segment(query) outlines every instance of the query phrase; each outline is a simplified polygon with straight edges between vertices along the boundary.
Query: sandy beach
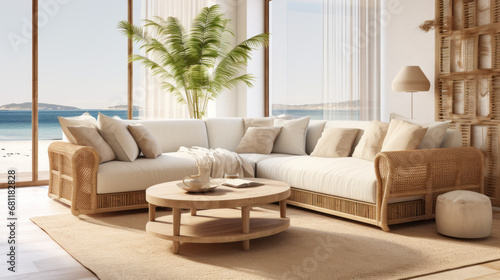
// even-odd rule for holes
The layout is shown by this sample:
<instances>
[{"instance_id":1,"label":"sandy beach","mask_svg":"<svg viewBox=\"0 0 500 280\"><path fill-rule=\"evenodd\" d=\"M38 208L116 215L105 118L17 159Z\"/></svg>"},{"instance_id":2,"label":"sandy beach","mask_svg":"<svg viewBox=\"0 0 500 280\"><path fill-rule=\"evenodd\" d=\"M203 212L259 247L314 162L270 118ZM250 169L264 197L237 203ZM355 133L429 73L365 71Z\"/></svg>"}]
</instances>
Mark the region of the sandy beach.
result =
<instances>
[{"instance_id":1,"label":"sandy beach","mask_svg":"<svg viewBox=\"0 0 500 280\"><path fill-rule=\"evenodd\" d=\"M21 174L31 173L32 169L32 145L31 141L0 141L0 176L3 182L9 168L16 168L18 173ZM49 167L48 152L47 154L48 147L51 143L58 140L40 140L38 150L39 165L40 179L48 179L47 177L48 173ZM42 174L47 174L47 175L43 176L42 178Z\"/></svg>"}]
</instances>

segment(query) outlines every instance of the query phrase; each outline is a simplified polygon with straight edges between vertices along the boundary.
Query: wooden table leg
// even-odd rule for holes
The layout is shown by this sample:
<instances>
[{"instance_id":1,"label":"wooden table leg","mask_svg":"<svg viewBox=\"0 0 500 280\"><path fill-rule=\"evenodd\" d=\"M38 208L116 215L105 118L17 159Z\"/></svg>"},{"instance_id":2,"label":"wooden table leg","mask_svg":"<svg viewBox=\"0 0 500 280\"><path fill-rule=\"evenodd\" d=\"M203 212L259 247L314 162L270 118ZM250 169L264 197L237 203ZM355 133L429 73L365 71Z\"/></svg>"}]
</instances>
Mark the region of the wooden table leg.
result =
<instances>
[{"instance_id":1,"label":"wooden table leg","mask_svg":"<svg viewBox=\"0 0 500 280\"><path fill-rule=\"evenodd\" d=\"M190 213L191 211L191 216L196 216L197 214L197 209L193 208L192 207Z\"/></svg>"},{"instance_id":2,"label":"wooden table leg","mask_svg":"<svg viewBox=\"0 0 500 280\"><path fill-rule=\"evenodd\" d=\"M173 236L179 236L180 234L181 213L181 209L177 208L173 208ZM174 254L178 254L180 250L180 241L173 241L173 252Z\"/></svg>"},{"instance_id":3,"label":"wooden table leg","mask_svg":"<svg viewBox=\"0 0 500 280\"><path fill-rule=\"evenodd\" d=\"M242 232L245 233L249 233L250 231L250 206L244 206L246 207L241 207L242 217ZM243 246L243 250L249 250L250 246L250 240L244 240L242 244Z\"/></svg>"},{"instance_id":4,"label":"wooden table leg","mask_svg":"<svg viewBox=\"0 0 500 280\"><path fill-rule=\"evenodd\" d=\"M156 205L151 204L150 202L149 205L149 221L155 221L156 213Z\"/></svg>"},{"instance_id":5,"label":"wooden table leg","mask_svg":"<svg viewBox=\"0 0 500 280\"><path fill-rule=\"evenodd\" d=\"M286 218L286 200L281 200L283 201L279 201L280 211L280 217L282 218Z\"/></svg>"}]
</instances>

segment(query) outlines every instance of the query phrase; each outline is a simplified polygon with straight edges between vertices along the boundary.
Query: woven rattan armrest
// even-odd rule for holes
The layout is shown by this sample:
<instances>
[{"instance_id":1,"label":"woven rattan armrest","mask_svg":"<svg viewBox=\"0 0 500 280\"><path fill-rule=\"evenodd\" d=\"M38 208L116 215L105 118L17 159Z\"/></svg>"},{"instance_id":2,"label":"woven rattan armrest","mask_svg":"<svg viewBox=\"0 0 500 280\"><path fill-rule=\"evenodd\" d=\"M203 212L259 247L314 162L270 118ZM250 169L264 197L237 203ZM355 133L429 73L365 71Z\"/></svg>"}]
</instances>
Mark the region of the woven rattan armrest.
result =
<instances>
[{"instance_id":1,"label":"woven rattan armrest","mask_svg":"<svg viewBox=\"0 0 500 280\"><path fill-rule=\"evenodd\" d=\"M97 172L99 164L99 154L91 147L81 146L66 142L62 142L58 141L51 144L48 149L50 166L49 193L49 197L59 200L70 205L72 214L75 215L92 212L96 207L96 198Z\"/></svg>"},{"instance_id":2,"label":"woven rattan armrest","mask_svg":"<svg viewBox=\"0 0 500 280\"><path fill-rule=\"evenodd\" d=\"M474 147L459 147L455 148L427 149L402 151L380 152L374 161L377 180L377 195L378 215L377 219L383 230L389 230L387 223L387 214L388 202L390 198L407 197L421 195L425 196L425 218L434 218L433 208L436 196L441 193L458 189L465 189L483 192L484 170L483 153Z\"/></svg>"}]
</instances>

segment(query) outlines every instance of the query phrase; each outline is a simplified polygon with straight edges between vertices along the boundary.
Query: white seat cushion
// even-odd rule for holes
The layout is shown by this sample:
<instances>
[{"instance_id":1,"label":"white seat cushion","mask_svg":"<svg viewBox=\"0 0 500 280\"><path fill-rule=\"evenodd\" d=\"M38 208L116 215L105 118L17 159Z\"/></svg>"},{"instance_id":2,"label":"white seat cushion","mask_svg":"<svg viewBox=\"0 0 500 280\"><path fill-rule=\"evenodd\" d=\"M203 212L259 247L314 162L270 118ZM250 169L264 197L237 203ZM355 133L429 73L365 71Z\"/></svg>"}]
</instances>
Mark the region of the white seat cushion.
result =
<instances>
[{"instance_id":1,"label":"white seat cushion","mask_svg":"<svg viewBox=\"0 0 500 280\"><path fill-rule=\"evenodd\" d=\"M376 199L376 190L377 182L373 162L357 158L323 158L303 156L292 156L290 157L275 157L263 160L257 163L257 176L261 178L267 178L285 182L296 188L362 201L371 203L375 203Z\"/></svg>"},{"instance_id":2,"label":"white seat cushion","mask_svg":"<svg viewBox=\"0 0 500 280\"><path fill-rule=\"evenodd\" d=\"M291 155L285 154L281 154L277 153L267 154L247 153L243 153L238 155L244 159L245 160L249 162L256 163L257 163L270 158L281 157L288 157Z\"/></svg>"},{"instance_id":3,"label":"white seat cushion","mask_svg":"<svg viewBox=\"0 0 500 280\"><path fill-rule=\"evenodd\" d=\"M142 157L137 158L134 162L114 161L107 162L99 165L97 177L97 194L110 193L114 193L145 190L149 187L159 183L183 179L187 175L197 174L198 170L194 158L186 153L172 152L174 153L165 153L154 159L149 159Z\"/></svg>"},{"instance_id":4,"label":"white seat cushion","mask_svg":"<svg viewBox=\"0 0 500 280\"><path fill-rule=\"evenodd\" d=\"M276 153L266 154L247 153L243 153L238 155L246 162L250 163L256 172L257 167L257 163L270 158L279 157L288 157L291 155L285 154L280 154ZM253 175L256 176L256 174Z\"/></svg>"}]
</instances>

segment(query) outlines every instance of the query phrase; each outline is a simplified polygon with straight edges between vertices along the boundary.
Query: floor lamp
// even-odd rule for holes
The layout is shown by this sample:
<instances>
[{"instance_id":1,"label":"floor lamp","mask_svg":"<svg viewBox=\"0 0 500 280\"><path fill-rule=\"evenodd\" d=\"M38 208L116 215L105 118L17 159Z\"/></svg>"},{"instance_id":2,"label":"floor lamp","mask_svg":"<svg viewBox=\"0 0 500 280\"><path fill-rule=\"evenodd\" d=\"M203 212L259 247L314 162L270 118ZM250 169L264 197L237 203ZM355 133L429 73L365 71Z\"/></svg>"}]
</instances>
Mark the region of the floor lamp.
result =
<instances>
[{"instance_id":1,"label":"floor lamp","mask_svg":"<svg viewBox=\"0 0 500 280\"><path fill-rule=\"evenodd\" d=\"M429 91L430 87L430 82L422 71L419 66L404 66L393 81L392 86L393 91L398 92L411 92L411 119L413 119L413 93L419 91Z\"/></svg>"}]
</instances>

